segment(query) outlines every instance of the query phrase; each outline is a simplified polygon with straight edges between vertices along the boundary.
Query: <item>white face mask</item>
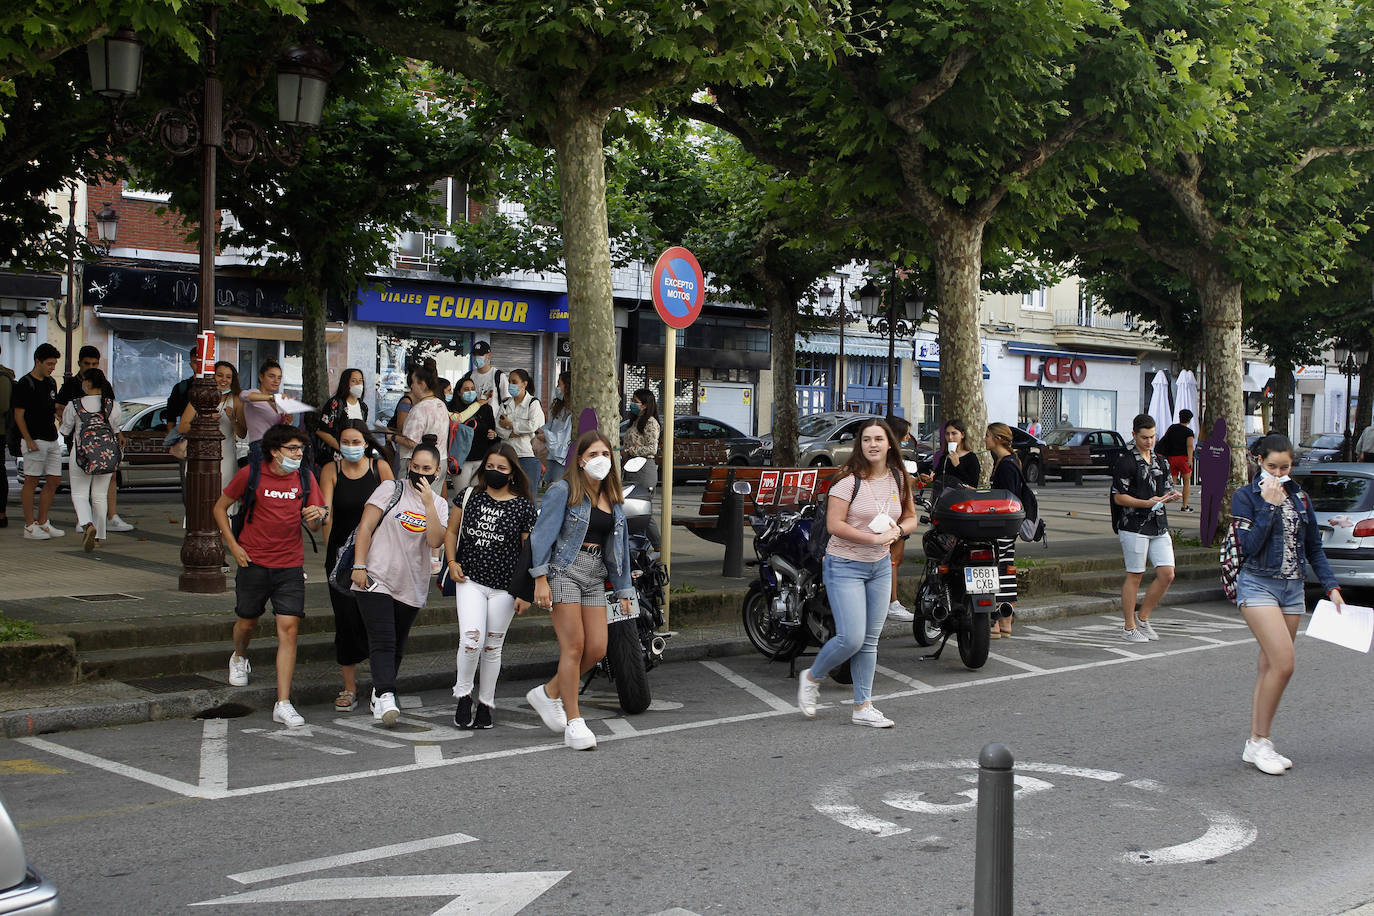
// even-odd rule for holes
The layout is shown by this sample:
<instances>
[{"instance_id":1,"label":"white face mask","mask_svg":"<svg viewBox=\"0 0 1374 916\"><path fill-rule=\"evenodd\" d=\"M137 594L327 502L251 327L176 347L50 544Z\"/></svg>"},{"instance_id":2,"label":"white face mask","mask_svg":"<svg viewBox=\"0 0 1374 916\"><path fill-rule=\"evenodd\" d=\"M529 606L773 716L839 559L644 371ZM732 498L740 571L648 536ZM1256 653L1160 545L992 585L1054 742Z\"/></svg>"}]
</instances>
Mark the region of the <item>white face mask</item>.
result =
<instances>
[{"instance_id":1,"label":"white face mask","mask_svg":"<svg viewBox=\"0 0 1374 916\"><path fill-rule=\"evenodd\" d=\"M594 480L599 481L604 480L608 475L611 469L612 465L611 459L607 456L598 456L589 460L583 467L586 474Z\"/></svg>"},{"instance_id":2,"label":"white face mask","mask_svg":"<svg viewBox=\"0 0 1374 916\"><path fill-rule=\"evenodd\" d=\"M361 398L364 389L362 385L352 385L349 390L351 396L355 398Z\"/></svg>"},{"instance_id":3,"label":"white face mask","mask_svg":"<svg viewBox=\"0 0 1374 916\"><path fill-rule=\"evenodd\" d=\"M1261 479L1276 479L1281 484L1285 484L1291 480L1291 476L1287 475L1275 478L1274 476L1267 471L1261 470Z\"/></svg>"}]
</instances>

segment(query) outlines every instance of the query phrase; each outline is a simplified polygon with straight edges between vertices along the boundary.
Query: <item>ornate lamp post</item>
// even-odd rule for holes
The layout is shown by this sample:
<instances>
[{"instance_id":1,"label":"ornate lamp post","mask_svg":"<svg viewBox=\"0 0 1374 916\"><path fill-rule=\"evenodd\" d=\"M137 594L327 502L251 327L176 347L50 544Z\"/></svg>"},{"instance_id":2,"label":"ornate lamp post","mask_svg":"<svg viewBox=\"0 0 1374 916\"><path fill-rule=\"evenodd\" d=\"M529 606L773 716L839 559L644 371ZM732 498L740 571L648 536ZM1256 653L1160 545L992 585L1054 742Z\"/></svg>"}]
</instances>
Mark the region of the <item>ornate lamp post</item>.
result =
<instances>
[{"instance_id":1,"label":"ornate lamp post","mask_svg":"<svg viewBox=\"0 0 1374 916\"><path fill-rule=\"evenodd\" d=\"M845 333L849 317L846 302L846 291L847 275L841 272L838 276L840 284L838 306L839 347L837 361L834 404L837 410L841 411L845 410L846 367L845 362ZM834 296L836 291L827 281L817 292L822 298L829 300Z\"/></svg>"},{"instance_id":2,"label":"ornate lamp post","mask_svg":"<svg viewBox=\"0 0 1374 916\"><path fill-rule=\"evenodd\" d=\"M1343 342L1334 347L1334 355L1337 370L1346 378L1347 386L1345 405L1345 413L1343 455L1345 461L1354 461L1350 403L1353 378L1360 374L1368 355L1367 351L1359 349L1349 342Z\"/></svg>"},{"instance_id":3,"label":"ornate lamp post","mask_svg":"<svg viewBox=\"0 0 1374 916\"><path fill-rule=\"evenodd\" d=\"M218 153L240 169L257 159L272 158L289 167L299 162L303 138L295 129L319 126L330 67L328 59L318 48L290 49L278 66L278 116L288 133L286 144L275 142L261 126L242 116L236 108L225 109L222 84L218 74L218 7L210 6L207 12L203 86L186 94L175 107L163 108L141 125L123 116L123 103L137 94L141 86L143 43L131 29L124 28L87 45L93 90L115 102L114 127L116 137L125 142L140 138L157 141L171 156L182 157L200 151L202 164L199 266L198 357L189 399L197 413L189 431L185 500L188 512L179 589L186 592L217 593L226 590L221 566L223 550L211 511L220 491L219 396L213 381L215 319L216 177Z\"/></svg>"},{"instance_id":4,"label":"ornate lamp post","mask_svg":"<svg viewBox=\"0 0 1374 916\"><path fill-rule=\"evenodd\" d=\"M895 342L898 335L907 338L913 337L924 309L924 301L915 297L900 297L902 292L897 270L894 266L886 292L887 308L882 309L883 291L870 277L865 285L856 294L860 301L860 308L871 333L888 335L887 415L894 415L893 383L896 371ZM898 309L899 298L903 306L900 315Z\"/></svg>"},{"instance_id":5,"label":"ornate lamp post","mask_svg":"<svg viewBox=\"0 0 1374 916\"><path fill-rule=\"evenodd\" d=\"M117 239L119 215L112 207L111 203L107 202L94 216L97 228L98 238L106 255Z\"/></svg>"}]
</instances>

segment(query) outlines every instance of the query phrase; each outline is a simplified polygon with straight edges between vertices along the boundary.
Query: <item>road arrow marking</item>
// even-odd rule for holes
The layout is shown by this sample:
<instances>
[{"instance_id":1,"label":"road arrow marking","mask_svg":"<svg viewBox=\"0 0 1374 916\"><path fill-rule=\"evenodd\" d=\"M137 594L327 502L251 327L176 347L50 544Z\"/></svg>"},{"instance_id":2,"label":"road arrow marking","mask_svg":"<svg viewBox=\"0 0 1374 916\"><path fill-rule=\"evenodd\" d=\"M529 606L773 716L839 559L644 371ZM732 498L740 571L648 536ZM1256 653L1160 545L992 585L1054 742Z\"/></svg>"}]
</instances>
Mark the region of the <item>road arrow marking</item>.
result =
<instances>
[{"instance_id":1,"label":"road arrow marking","mask_svg":"<svg viewBox=\"0 0 1374 916\"><path fill-rule=\"evenodd\" d=\"M451 901L435 912L432 916L456 916L460 913L481 913L485 916L514 916L570 873L566 871L533 872L409 875L371 877L319 878L192 903L191 906L374 900L432 897L452 897Z\"/></svg>"},{"instance_id":2,"label":"road arrow marking","mask_svg":"<svg viewBox=\"0 0 1374 916\"><path fill-rule=\"evenodd\" d=\"M251 884L349 865L376 861L382 859L476 842L476 838L462 832L400 843L269 867L252 871L228 875L229 879L242 884Z\"/></svg>"}]
</instances>

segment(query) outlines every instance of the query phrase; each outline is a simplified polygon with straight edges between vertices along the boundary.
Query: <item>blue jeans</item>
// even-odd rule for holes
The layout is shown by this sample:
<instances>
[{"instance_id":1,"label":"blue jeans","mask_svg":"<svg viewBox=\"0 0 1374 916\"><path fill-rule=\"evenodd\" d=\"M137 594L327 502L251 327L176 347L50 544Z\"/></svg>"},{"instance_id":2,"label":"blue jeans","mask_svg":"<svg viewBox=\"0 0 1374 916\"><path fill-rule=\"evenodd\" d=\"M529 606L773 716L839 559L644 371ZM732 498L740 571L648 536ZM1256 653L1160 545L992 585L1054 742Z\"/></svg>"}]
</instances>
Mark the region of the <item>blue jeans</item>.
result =
<instances>
[{"instance_id":1,"label":"blue jeans","mask_svg":"<svg viewBox=\"0 0 1374 916\"><path fill-rule=\"evenodd\" d=\"M821 648L810 670L812 678L819 680L844 661L850 660L855 706L860 706L869 701L876 667L877 645L887 614L890 596L891 568L889 557L870 562L846 559L826 554L823 563L823 580L827 590L827 598L836 624L836 634Z\"/></svg>"},{"instance_id":2,"label":"blue jeans","mask_svg":"<svg viewBox=\"0 0 1374 916\"><path fill-rule=\"evenodd\" d=\"M536 457L520 457L519 462L520 466L526 477L532 494L537 493L542 477L543 471L540 459Z\"/></svg>"}]
</instances>

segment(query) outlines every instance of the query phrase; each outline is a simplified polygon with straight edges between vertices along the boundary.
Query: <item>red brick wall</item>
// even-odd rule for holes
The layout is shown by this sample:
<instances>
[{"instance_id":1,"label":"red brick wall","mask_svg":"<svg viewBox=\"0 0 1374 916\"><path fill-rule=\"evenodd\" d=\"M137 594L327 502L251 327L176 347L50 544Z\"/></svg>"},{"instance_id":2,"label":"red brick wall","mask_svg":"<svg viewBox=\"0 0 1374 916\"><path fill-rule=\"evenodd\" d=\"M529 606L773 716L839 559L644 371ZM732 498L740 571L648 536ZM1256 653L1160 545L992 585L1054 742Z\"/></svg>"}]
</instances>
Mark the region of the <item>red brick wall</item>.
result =
<instances>
[{"instance_id":1,"label":"red brick wall","mask_svg":"<svg viewBox=\"0 0 1374 916\"><path fill-rule=\"evenodd\" d=\"M169 211L164 215L158 215L158 209L165 206L162 202L125 197L122 192L122 183L99 182L88 187L88 236L93 241L99 240L94 216L108 202L119 215L117 236L114 247L139 249L151 251L196 254L199 247L185 240L189 229L176 213Z\"/></svg>"}]
</instances>

